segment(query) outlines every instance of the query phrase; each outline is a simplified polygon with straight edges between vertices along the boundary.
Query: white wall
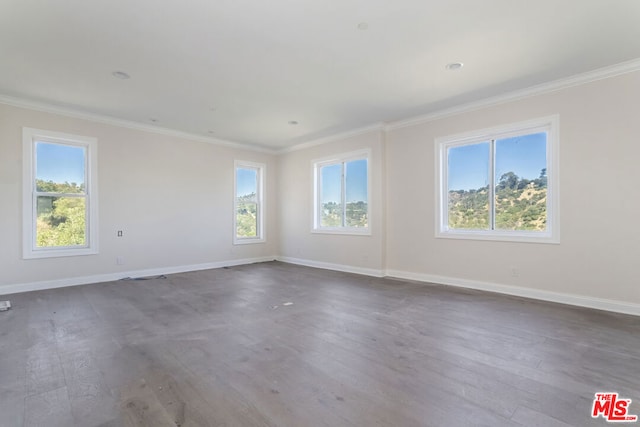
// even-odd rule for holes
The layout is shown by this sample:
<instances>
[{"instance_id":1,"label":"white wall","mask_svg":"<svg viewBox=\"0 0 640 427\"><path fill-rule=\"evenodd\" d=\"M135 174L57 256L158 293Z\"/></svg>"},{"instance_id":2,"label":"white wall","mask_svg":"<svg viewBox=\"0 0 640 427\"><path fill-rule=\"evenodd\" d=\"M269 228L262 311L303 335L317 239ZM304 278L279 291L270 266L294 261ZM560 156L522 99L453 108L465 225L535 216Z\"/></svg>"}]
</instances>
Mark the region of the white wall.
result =
<instances>
[{"instance_id":1,"label":"white wall","mask_svg":"<svg viewBox=\"0 0 640 427\"><path fill-rule=\"evenodd\" d=\"M274 155L220 146L154 133L140 131L46 113L0 105L0 192L3 204L0 208L0 294L24 288L12 286L37 283L39 287L84 280L124 276L131 272L150 271L173 271L200 265L231 264L239 260L268 257L272 259L278 254L277 207L277 159ZM99 255L92 256L23 260L21 231L22 225L21 179L22 175L22 126L94 137L98 139L99 207ZM233 246L232 241L234 159L267 163L266 190L268 198L266 224L267 242L263 244ZM126 265L116 265L116 257L123 257ZM122 238L115 237L117 229L125 231Z\"/></svg>"},{"instance_id":2,"label":"white wall","mask_svg":"<svg viewBox=\"0 0 640 427\"><path fill-rule=\"evenodd\" d=\"M620 76L417 125L391 130L387 136L387 239L387 267L394 275L428 278L435 275L441 281L463 284L467 281L505 286L502 291L516 285L533 291L528 294L555 292L595 299L615 300L622 303L640 303L640 282L636 268L640 251L640 230L638 219L640 204L638 185L640 158L640 72ZM559 113L560 127L560 245L440 239L434 237L435 226L434 138L535 118ZM511 267L518 267L519 277L511 277Z\"/></svg>"},{"instance_id":3,"label":"white wall","mask_svg":"<svg viewBox=\"0 0 640 427\"><path fill-rule=\"evenodd\" d=\"M47 282L65 283L71 278L112 277L131 271L159 270L280 256L282 260L377 275L384 274L495 290L640 314L640 287L635 268L640 249L638 180L640 120L640 72L636 72L406 127L371 131L276 155L219 146L56 115L0 105L0 192L4 204L0 208L0 294L18 284ZM560 245L435 239L434 138L555 114L560 116ZM97 137L99 146L100 228L100 254L96 256L32 260L21 260L21 128L25 126ZM371 236L312 234L312 160L364 148L372 149ZM267 163L267 244L232 246L233 159ZM126 266L116 266L116 256L125 257ZM124 230L124 238L115 237L118 229ZM518 277L511 276L512 267L519 269Z\"/></svg>"},{"instance_id":4,"label":"white wall","mask_svg":"<svg viewBox=\"0 0 640 427\"><path fill-rule=\"evenodd\" d=\"M378 130L337 140L324 144L282 154L279 159L279 175L278 179L280 196L279 215L280 243L280 253L285 260L311 265L328 266L338 269L347 267L351 271L357 271L369 274L382 275L384 268L384 233L385 229L383 188L384 176L383 168L384 144L382 132ZM356 235L335 235L312 233L313 189L313 180L312 167L313 161L324 157L367 148L371 150L370 170L372 184L370 199L370 222L372 232L370 236Z\"/></svg>"}]
</instances>

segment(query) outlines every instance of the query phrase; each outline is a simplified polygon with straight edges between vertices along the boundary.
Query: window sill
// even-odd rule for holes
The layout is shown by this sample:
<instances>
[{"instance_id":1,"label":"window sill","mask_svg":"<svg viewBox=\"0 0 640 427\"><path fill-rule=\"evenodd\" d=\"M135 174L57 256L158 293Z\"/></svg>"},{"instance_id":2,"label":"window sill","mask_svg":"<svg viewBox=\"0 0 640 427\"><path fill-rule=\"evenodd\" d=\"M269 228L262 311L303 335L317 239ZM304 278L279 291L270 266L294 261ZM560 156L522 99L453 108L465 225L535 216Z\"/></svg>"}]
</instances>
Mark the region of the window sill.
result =
<instances>
[{"instance_id":1,"label":"window sill","mask_svg":"<svg viewBox=\"0 0 640 427\"><path fill-rule=\"evenodd\" d=\"M324 234L343 235L366 236L371 236L371 232L369 228L365 229L347 229L349 228L342 229L328 228L324 229L319 227L318 229L312 229L310 233L317 234Z\"/></svg>"},{"instance_id":2,"label":"window sill","mask_svg":"<svg viewBox=\"0 0 640 427\"><path fill-rule=\"evenodd\" d=\"M96 255L98 254L98 250L94 248L84 248L78 249L64 248L59 249L51 249L29 250L23 254L23 259L40 259L47 258L68 257L79 256Z\"/></svg>"},{"instance_id":3,"label":"window sill","mask_svg":"<svg viewBox=\"0 0 640 427\"><path fill-rule=\"evenodd\" d=\"M244 239L234 239L233 244L236 245L241 245L256 244L265 243L267 239L263 238L246 238Z\"/></svg>"},{"instance_id":4,"label":"window sill","mask_svg":"<svg viewBox=\"0 0 640 427\"><path fill-rule=\"evenodd\" d=\"M560 242L559 237L546 233L543 234L522 232L508 232L503 233L497 232L467 231L441 231L436 233L435 238L465 240L477 240L492 241L509 242L528 243L551 244L559 244Z\"/></svg>"}]
</instances>

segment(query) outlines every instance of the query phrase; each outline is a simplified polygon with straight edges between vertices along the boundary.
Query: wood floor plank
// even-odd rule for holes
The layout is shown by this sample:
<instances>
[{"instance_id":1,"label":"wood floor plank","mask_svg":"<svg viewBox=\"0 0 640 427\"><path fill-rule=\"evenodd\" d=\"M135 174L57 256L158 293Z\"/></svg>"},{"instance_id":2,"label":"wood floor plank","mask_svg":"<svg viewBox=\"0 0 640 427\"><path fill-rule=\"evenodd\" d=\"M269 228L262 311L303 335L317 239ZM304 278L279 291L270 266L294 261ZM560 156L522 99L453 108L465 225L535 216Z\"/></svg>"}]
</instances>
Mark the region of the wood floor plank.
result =
<instances>
[{"instance_id":1,"label":"wood floor plank","mask_svg":"<svg viewBox=\"0 0 640 427\"><path fill-rule=\"evenodd\" d=\"M40 394L63 387L66 385L63 371L59 355L56 348L55 344L37 345L30 348L26 355L26 395L28 396Z\"/></svg>"},{"instance_id":2,"label":"wood floor plank","mask_svg":"<svg viewBox=\"0 0 640 427\"><path fill-rule=\"evenodd\" d=\"M67 427L166 426L481 426L598 426L605 421L589 416L595 392L616 391L637 403L640 399L640 318L471 290L394 279L376 278L274 262L177 274L148 280L122 281L12 295L13 309L0 317L0 412L11 415L9 426L58 425Z\"/></svg>"},{"instance_id":3,"label":"wood floor plank","mask_svg":"<svg viewBox=\"0 0 640 427\"><path fill-rule=\"evenodd\" d=\"M81 350L73 353L68 353L61 356L69 400L72 414L77 423L87 423L89 419L92 425L100 425L113 419L116 408L116 402L105 383L103 375L99 368L91 350Z\"/></svg>"},{"instance_id":4,"label":"wood floor plank","mask_svg":"<svg viewBox=\"0 0 640 427\"><path fill-rule=\"evenodd\" d=\"M25 427L66 427L73 426L74 422L69 401L66 387L62 387L39 394L28 396L25 400Z\"/></svg>"},{"instance_id":5,"label":"wood floor plank","mask_svg":"<svg viewBox=\"0 0 640 427\"><path fill-rule=\"evenodd\" d=\"M530 427L568 427L572 425L553 418L539 411L533 410L524 406L517 409L513 417L513 421L519 422L523 425Z\"/></svg>"},{"instance_id":6,"label":"wood floor plank","mask_svg":"<svg viewBox=\"0 0 640 427\"><path fill-rule=\"evenodd\" d=\"M25 400L23 393L18 394L4 392L0 389L0 416L2 417L2 421L0 424L4 427L20 427L24 425L24 418L25 408L24 404Z\"/></svg>"}]
</instances>

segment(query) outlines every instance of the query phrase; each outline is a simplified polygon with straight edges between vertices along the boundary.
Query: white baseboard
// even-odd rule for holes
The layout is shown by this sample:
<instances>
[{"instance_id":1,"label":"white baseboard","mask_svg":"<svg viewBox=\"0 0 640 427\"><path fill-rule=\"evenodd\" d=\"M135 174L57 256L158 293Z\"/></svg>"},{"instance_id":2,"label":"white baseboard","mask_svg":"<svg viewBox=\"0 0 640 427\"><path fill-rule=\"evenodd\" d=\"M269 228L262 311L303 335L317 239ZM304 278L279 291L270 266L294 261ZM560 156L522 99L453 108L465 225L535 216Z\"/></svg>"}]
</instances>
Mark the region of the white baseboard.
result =
<instances>
[{"instance_id":1,"label":"white baseboard","mask_svg":"<svg viewBox=\"0 0 640 427\"><path fill-rule=\"evenodd\" d=\"M277 256L277 260L282 262L312 267L359 274L376 277L390 277L465 288L516 296L551 302L595 309L631 315L640 316L640 304L600 298L528 288L443 276L409 272L396 270L377 270L341 264L336 264L283 256Z\"/></svg>"},{"instance_id":2,"label":"white baseboard","mask_svg":"<svg viewBox=\"0 0 640 427\"><path fill-rule=\"evenodd\" d=\"M271 261L276 260L275 256L239 259L199 264L156 268L95 275L26 283L12 284L0 286L0 295L5 295L23 292L42 290L73 286L106 282L115 281L126 278L146 277L211 269Z\"/></svg>"},{"instance_id":3,"label":"white baseboard","mask_svg":"<svg viewBox=\"0 0 640 427\"><path fill-rule=\"evenodd\" d=\"M640 316L640 304L578 295L478 281L451 277L394 270L381 270L282 256L269 256L265 257L249 258L190 265L186 265L120 272L26 283L12 284L0 286L0 295L81 285L114 281L130 277L146 277L235 266L276 260L287 263L323 269L352 273L375 277L390 277L473 289L558 303L590 308L631 315Z\"/></svg>"},{"instance_id":4,"label":"white baseboard","mask_svg":"<svg viewBox=\"0 0 640 427\"><path fill-rule=\"evenodd\" d=\"M382 270L379 270L340 264L329 263L316 261L313 260L296 258L283 256L278 256L276 260L287 263L318 268L351 273L359 274L376 277L384 277L386 273Z\"/></svg>"},{"instance_id":5,"label":"white baseboard","mask_svg":"<svg viewBox=\"0 0 640 427\"><path fill-rule=\"evenodd\" d=\"M386 275L390 277L467 288L504 294L576 306L596 309L632 315L640 316L640 304L626 302L557 292L499 284L465 279L434 275L393 270L387 270Z\"/></svg>"}]
</instances>

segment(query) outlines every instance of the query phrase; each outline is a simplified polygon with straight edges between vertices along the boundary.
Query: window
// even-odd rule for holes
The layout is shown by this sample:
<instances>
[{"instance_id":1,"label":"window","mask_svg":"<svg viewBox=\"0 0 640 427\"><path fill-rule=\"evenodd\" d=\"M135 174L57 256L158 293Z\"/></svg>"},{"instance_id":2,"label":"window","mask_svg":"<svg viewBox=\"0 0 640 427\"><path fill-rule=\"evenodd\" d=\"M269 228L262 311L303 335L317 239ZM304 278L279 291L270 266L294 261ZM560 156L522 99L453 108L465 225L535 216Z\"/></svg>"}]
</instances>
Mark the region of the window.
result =
<instances>
[{"instance_id":1,"label":"window","mask_svg":"<svg viewBox=\"0 0 640 427\"><path fill-rule=\"evenodd\" d=\"M97 171L96 167L97 143L95 138L86 137L28 128L23 128L24 191L23 196L23 258L37 258L96 254L98 250L97 239Z\"/></svg>"},{"instance_id":2,"label":"window","mask_svg":"<svg viewBox=\"0 0 640 427\"><path fill-rule=\"evenodd\" d=\"M559 243L558 216L559 209L558 194L558 117L554 116L497 128L437 139L436 144L437 198L436 237L555 243Z\"/></svg>"},{"instance_id":3,"label":"window","mask_svg":"<svg viewBox=\"0 0 640 427\"><path fill-rule=\"evenodd\" d=\"M313 231L320 232L346 234L370 234L369 179L369 172L368 168L370 155L369 151L362 151L343 155L329 159L314 162L314 208Z\"/></svg>"},{"instance_id":4,"label":"window","mask_svg":"<svg viewBox=\"0 0 640 427\"><path fill-rule=\"evenodd\" d=\"M263 183L266 166L263 164L239 161L235 161L234 196L234 244L243 244L265 242L264 221L264 187Z\"/></svg>"}]
</instances>

